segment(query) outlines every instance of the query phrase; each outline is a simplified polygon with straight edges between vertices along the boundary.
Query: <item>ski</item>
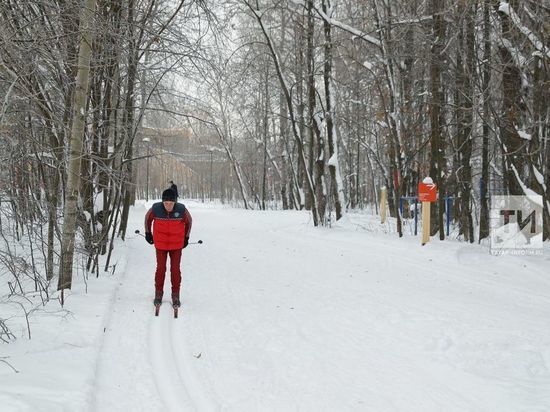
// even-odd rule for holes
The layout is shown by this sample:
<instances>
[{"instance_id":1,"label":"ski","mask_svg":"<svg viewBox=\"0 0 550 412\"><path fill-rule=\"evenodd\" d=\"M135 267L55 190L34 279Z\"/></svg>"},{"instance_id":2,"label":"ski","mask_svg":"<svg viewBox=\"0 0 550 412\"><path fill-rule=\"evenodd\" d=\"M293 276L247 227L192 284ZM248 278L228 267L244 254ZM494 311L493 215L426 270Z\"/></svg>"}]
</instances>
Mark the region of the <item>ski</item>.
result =
<instances>
[{"instance_id":1,"label":"ski","mask_svg":"<svg viewBox=\"0 0 550 412\"><path fill-rule=\"evenodd\" d=\"M178 303L172 305L174 313L174 318L178 318L178 312L180 306L182 306ZM155 316L159 317L159 314L161 303L157 304L157 303L154 304L155 308Z\"/></svg>"}]
</instances>

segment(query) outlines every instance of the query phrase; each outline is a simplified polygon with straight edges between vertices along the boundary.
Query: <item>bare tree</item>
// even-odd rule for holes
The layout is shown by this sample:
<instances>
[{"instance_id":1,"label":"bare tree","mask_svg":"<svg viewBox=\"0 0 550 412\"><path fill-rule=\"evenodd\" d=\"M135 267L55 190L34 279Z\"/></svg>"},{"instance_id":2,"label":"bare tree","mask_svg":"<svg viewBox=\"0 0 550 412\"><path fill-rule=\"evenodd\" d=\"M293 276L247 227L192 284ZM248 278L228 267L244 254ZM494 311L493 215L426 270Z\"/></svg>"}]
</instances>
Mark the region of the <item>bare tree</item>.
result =
<instances>
[{"instance_id":1,"label":"bare tree","mask_svg":"<svg viewBox=\"0 0 550 412\"><path fill-rule=\"evenodd\" d=\"M92 48L92 34L91 29L93 25L96 0L86 0L82 6L80 17L80 28L81 38L78 57L78 67L74 99L71 133L69 143L69 166L67 171L68 177L65 203L62 241L61 263L58 286L58 290L62 290L62 306L64 289L70 289L72 284L72 275L77 213L77 204L79 197L80 178L82 147L85 132L88 94L89 77Z\"/></svg>"}]
</instances>

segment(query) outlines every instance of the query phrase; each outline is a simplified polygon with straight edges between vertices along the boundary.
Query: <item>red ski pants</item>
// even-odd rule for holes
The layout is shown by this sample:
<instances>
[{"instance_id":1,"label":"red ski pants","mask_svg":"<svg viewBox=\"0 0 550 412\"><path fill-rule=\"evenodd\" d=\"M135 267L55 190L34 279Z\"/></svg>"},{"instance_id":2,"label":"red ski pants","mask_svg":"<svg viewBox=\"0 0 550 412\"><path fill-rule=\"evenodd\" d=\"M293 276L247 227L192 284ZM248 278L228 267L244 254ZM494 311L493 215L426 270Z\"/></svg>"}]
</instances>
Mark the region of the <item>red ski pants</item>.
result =
<instances>
[{"instance_id":1,"label":"red ski pants","mask_svg":"<svg viewBox=\"0 0 550 412\"><path fill-rule=\"evenodd\" d=\"M181 281L180 260L181 262L182 249L172 250L162 250L156 249L156 255L157 265L155 275L155 292L163 292L165 279L167 256L170 255L170 268L172 292L174 294L179 294Z\"/></svg>"}]
</instances>

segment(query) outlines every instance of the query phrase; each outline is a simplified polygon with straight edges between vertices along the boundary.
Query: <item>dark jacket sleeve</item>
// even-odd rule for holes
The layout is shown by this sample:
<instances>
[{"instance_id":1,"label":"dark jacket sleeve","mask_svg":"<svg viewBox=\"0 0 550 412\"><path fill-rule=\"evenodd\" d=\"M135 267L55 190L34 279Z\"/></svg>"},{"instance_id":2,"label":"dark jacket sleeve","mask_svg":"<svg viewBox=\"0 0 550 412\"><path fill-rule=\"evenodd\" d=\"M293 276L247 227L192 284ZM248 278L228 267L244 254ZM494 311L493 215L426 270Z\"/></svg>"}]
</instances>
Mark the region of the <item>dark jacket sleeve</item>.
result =
<instances>
[{"instance_id":1,"label":"dark jacket sleeve","mask_svg":"<svg viewBox=\"0 0 550 412\"><path fill-rule=\"evenodd\" d=\"M152 209L153 208L149 209L145 216L145 220L144 224L145 228L145 232L151 232L152 224L154 219L154 215Z\"/></svg>"},{"instance_id":2,"label":"dark jacket sleeve","mask_svg":"<svg viewBox=\"0 0 550 412\"><path fill-rule=\"evenodd\" d=\"M186 207L184 214L183 219L185 226L185 237L189 238L192 225L192 218L190 213Z\"/></svg>"}]
</instances>

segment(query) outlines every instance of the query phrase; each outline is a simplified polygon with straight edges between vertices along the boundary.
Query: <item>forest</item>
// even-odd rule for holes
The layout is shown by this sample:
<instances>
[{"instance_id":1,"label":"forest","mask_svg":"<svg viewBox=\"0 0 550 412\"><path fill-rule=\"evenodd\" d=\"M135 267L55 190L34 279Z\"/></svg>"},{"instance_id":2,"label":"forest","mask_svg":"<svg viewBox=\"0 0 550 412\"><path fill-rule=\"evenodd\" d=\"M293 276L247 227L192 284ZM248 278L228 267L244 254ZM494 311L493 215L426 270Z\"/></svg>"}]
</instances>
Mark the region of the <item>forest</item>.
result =
<instances>
[{"instance_id":1,"label":"forest","mask_svg":"<svg viewBox=\"0 0 550 412\"><path fill-rule=\"evenodd\" d=\"M0 268L11 276L9 293L24 293L23 279L32 279L34 288L48 298L48 285L56 281L58 290L70 289L75 267L96 275L108 270L115 239L124 239L130 232L128 214L136 199L156 200L172 179L179 185L182 197L225 202L247 209L304 209L310 212L313 226L330 226L349 212L378 212L381 188L387 188L390 217L395 218L396 236L403 236L401 201L416 196L418 183L429 175L438 186L439 197L432 209L431 234L444 241L445 201L452 199L452 221L462 242L479 242L488 237L491 195L540 195L544 204L544 240L550 235L550 1L544 0L110 0L3 0L0 4L0 224Z\"/></svg>"}]
</instances>

